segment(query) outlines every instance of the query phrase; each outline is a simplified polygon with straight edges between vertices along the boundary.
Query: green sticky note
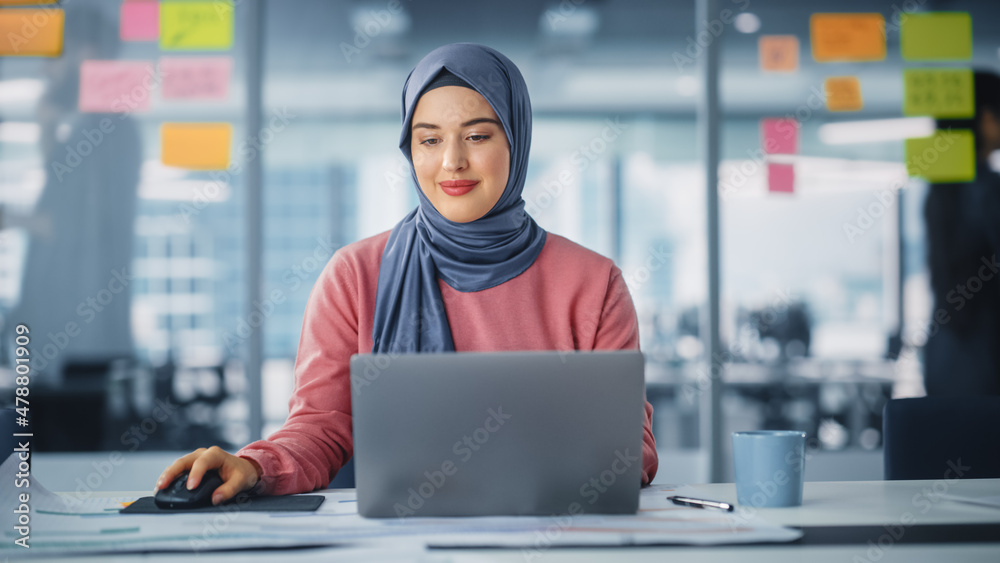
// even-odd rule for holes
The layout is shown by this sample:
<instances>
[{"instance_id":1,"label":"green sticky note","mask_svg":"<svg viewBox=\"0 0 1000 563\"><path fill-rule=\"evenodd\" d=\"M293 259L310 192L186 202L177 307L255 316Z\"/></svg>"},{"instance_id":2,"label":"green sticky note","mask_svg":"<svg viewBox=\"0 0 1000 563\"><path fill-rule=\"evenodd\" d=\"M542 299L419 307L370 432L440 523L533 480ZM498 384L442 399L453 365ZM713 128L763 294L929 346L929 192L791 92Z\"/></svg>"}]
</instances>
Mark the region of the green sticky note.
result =
<instances>
[{"instance_id":1,"label":"green sticky note","mask_svg":"<svg viewBox=\"0 0 1000 563\"><path fill-rule=\"evenodd\" d=\"M904 69L904 90L903 113L909 116L928 116L944 118L962 118L973 117L975 110L974 101L973 72L969 69L914 69Z\"/></svg>"},{"instance_id":2,"label":"green sticky note","mask_svg":"<svg viewBox=\"0 0 1000 563\"><path fill-rule=\"evenodd\" d=\"M904 60L915 61L968 60L972 58L972 18L968 12L930 12L907 14L900 23L900 41L901 53Z\"/></svg>"},{"instance_id":3,"label":"green sticky note","mask_svg":"<svg viewBox=\"0 0 1000 563\"><path fill-rule=\"evenodd\" d=\"M164 50L226 50L231 48L233 41L234 19L233 12L234 8L232 0L216 0L212 1L164 1L160 3L159 23L160 27L160 48Z\"/></svg>"},{"instance_id":4,"label":"green sticky note","mask_svg":"<svg viewBox=\"0 0 1000 563\"><path fill-rule=\"evenodd\" d=\"M937 130L933 136L927 137L906 139L905 145L907 173L911 176L920 177L935 183L967 182L976 179L974 136L970 130Z\"/></svg>"}]
</instances>

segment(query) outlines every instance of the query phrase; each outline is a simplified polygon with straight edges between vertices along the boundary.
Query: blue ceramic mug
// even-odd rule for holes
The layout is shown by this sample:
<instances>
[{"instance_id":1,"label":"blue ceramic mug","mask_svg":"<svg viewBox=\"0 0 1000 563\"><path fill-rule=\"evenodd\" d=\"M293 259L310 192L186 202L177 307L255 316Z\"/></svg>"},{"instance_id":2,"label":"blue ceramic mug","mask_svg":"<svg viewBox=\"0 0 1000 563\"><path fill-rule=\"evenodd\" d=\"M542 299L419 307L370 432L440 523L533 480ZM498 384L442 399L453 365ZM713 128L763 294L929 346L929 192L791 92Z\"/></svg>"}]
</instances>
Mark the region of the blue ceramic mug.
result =
<instances>
[{"instance_id":1,"label":"blue ceramic mug","mask_svg":"<svg viewBox=\"0 0 1000 563\"><path fill-rule=\"evenodd\" d=\"M734 432L732 438L737 500L739 504L761 508L801 506L802 501L805 455L805 433L798 431L763 431Z\"/></svg>"}]
</instances>

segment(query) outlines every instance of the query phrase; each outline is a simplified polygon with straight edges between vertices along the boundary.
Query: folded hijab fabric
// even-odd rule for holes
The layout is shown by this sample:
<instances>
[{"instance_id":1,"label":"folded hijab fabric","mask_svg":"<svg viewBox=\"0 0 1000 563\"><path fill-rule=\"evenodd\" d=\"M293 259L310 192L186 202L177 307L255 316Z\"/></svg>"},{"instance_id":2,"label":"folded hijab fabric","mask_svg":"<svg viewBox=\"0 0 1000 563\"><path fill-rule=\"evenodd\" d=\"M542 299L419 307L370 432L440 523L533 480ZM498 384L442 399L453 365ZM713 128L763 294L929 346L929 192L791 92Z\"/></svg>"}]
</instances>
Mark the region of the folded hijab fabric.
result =
<instances>
[{"instance_id":1,"label":"folded hijab fabric","mask_svg":"<svg viewBox=\"0 0 1000 563\"><path fill-rule=\"evenodd\" d=\"M404 86L402 100L403 123L399 147L409 162L420 205L395 226L388 239L381 261L374 314L373 353L409 353L454 351L454 345L437 278L461 292L481 291L513 279L532 265L545 243L545 233L525 211L522 197L531 139L531 107L526 85L517 67L504 55L488 47L469 43L444 45L425 56L410 73ZM466 223L457 223L444 218L421 191L413 166L410 148L412 117L420 96L433 86L441 73L449 73L482 95L497 114L509 142L511 162L507 185L498 202L482 218Z\"/></svg>"}]
</instances>

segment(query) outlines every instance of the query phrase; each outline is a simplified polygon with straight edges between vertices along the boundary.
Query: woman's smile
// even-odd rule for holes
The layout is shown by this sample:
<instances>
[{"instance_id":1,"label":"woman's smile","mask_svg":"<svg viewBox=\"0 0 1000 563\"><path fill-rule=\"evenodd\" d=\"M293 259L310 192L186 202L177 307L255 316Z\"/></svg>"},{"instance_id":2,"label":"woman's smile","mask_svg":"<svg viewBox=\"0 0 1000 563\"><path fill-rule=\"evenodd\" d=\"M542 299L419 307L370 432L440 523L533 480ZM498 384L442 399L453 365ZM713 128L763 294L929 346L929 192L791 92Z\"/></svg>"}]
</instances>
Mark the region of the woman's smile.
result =
<instances>
[{"instance_id":1,"label":"woman's smile","mask_svg":"<svg viewBox=\"0 0 1000 563\"><path fill-rule=\"evenodd\" d=\"M450 196L461 196L466 194L472 190L480 182L477 180L446 180L439 183L443 191Z\"/></svg>"}]
</instances>

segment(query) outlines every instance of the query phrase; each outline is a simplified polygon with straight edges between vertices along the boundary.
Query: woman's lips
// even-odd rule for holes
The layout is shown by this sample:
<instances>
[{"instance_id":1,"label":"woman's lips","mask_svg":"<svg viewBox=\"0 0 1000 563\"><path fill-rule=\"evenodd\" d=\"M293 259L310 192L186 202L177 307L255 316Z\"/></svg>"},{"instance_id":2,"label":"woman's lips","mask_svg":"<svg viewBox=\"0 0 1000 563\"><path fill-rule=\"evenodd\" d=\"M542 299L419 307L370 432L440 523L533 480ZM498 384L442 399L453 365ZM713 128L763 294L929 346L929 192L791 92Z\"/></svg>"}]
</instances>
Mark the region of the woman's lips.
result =
<instances>
[{"instance_id":1,"label":"woman's lips","mask_svg":"<svg viewBox=\"0 0 1000 563\"><path fill-rule=\"evenodd\" d=\"M472 190L479 182L475 180L447 180L439 183L442 189L447 195L454 196L460 196L465 194Z\"/></svg>"}]
</instances>

